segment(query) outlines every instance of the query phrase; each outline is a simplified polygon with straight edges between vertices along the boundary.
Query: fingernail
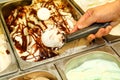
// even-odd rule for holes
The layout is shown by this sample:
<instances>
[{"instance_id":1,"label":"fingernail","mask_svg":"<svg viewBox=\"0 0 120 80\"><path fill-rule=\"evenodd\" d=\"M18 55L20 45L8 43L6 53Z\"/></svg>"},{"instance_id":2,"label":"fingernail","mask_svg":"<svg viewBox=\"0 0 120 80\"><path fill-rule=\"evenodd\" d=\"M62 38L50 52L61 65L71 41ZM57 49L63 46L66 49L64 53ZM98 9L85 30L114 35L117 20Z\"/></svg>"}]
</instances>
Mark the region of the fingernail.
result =
<instances>
[{"instance_id":1,"label":"fingernail","mask_svg":"<svg viewBox=\"0 0 120 80\"><path fill-rule=\"evenodd\" d=\"M84 26L78 25L78 29L82 29L83 27Z\"/></svg>"}]
</instances>

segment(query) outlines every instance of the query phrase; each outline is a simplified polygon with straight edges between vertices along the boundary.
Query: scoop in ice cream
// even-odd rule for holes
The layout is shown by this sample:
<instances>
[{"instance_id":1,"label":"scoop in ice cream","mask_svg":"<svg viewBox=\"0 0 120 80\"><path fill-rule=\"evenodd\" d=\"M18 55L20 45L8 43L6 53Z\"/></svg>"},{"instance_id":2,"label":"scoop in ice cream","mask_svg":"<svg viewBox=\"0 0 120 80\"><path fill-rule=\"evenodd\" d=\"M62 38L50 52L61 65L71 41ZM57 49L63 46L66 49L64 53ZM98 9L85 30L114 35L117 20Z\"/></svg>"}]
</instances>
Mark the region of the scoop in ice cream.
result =
<instances>
[{"instance_id":1,"label":"scoop in ice cream","mask_svg":"<svg viewBox=\"0 0 120 80\"><path fill-rule=\"evenodd\" d=\"M0 72L4 71L10 64L11 62L11 57L8 50L7 44L5 39L4 34L0 34Z\"/></svg>"},{"instance_id":2,"label":"scoop in ice cream","mask_svg":"<svg viewBox=\"0 0 120 80\"><path fill-rule=\"evenodd\" d=\"M41 38L44 45L48 47L55 47L59 48L63 46L64 44L63 40L64 42L64 37L62 31L61 32L58 28L54 27L52 28L50 28L46 29L44 33L42 34Z\"/></svg>"},{"instance_id":3,"label":"scoop in ice cream","mask_svg":"<svg viewBox=\"0 0 120 80\"><path fill-rule=\"evenodd\" d=\"M109 61L101 59L93 59L95 60L90 60L85 62L79 66L67 72L66 75L68 80L120 80L120 76L119 78L120 74L120 69L118 65L114 62Z\"/></svg>"},{"instance_id":4,"label":"scoop in ice cream","mask_svg":"<svg viewBox=\"0 0 120 80\"><path fill-rule=\"evenodd\" d=\"M50 17L50 11L46 8L41 8L37 11L37 15L40 20L48 20Z\"/></svg>"}]
</instances>

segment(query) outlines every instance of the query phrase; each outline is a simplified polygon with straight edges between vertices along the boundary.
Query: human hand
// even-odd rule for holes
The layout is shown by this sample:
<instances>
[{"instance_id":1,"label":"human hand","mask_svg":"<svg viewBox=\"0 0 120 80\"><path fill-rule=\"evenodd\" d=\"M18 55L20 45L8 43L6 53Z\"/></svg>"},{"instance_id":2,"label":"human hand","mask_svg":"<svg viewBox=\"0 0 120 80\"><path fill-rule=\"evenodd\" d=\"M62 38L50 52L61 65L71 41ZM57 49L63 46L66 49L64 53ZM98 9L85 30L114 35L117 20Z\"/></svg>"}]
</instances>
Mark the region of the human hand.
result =
<instances>
[{"instance_id":1,"label":"human hand","mask_svg":"<svg viewBox=\"0 0 120 80\"><path fill-rule=\"evenodd\" d=\"M116 1L109 3L108 3L104 5L99 6L94 8L92 8L86 11L86 12L79 20L76 24L74 28L71 32L74 32L78 30L78 29L82 29L89 26L90 25L94 23L101 23L110 22L110 25L105 28L103 28L99 29L97 33L95 34L91 34L86 38L90 41L91 41L96 38L101 38L101 37L106 35L110 32L112 28L120 22L120 15L119 10L120 12L120 5L119 7L120 3L120 0L116 0Z\"/></svg>"}]
</instances>

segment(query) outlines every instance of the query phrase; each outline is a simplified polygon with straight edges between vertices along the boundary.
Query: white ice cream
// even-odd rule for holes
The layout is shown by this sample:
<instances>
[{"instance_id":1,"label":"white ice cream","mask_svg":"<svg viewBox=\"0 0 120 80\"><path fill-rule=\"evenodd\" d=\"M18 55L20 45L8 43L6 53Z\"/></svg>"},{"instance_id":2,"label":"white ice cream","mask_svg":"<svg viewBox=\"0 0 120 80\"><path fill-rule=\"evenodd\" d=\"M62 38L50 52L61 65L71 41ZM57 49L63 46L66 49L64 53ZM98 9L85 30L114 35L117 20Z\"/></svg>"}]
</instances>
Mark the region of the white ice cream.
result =
<instances>
[{"instance_id":1,"label":"white ice cream","mask_svg":"<svg viewBox=\"0 0 120 80\"><path fill-rule=\"evenodd\" d=\"M120 69L116 63L105 60L99 59L94 59L96 60L92 60L84 62L84 63L77 67L67 72L66 75L68 80L120 80Z\"/></svg>"},{"instance_id":2,"label":"white ice cream","mask_svg":"<svg viewBox=\"0 0 120 80\"><path fill-rule=\"evenodd\" d=\"M119 24L113 28L109 34L115 36L120 36L120 24Z\"/></svg>"},{"instance_id":3,"label":"white ice cream","mask_svg":"<svg viewBox=\"0 0 120 80\"><path fill-rule=\"evenodd\" d=\"M105 3L114 1L116 0L74 0L84 11L89 10L87 9L91 8L105 4Z\"/></svg>"},{"instance_id":4,"label":"white ice cream","mask_svg":"<svg viewBox=\"0 0 120 80\"><path fill-rule=\"evenodd\" d=\"M37 13L38 18L41 20L48 20L50 17L50 11L46 8L40 8Z\"/></svg>"},{"instance_id":5,"label":"white ice cream","mask_svg":"<svg viewBox=\"0 0 120 80\"><path fill-rule=\"evenodd\" d=\"M50 28L46 29L44 33L42 34L41 38L44 45L48 47L54 47L52 48L57 47L59 48L63 46L64 44L63 40L64 38L62 31L61 31L57 28L55 27Z\"/></svg>"},{"instance_id":6,"label":"white ice cream","mask_svg":"<svg viewBox=\"0 0 120 80\"><path fill-rule=\"evenodd\" d=\"M1 72L7 68L11 62L11 58L10 54L7 54L6 52L7 48L7 44L3 34L0 34L0 72Z\"/></svg>"}]
</instances>

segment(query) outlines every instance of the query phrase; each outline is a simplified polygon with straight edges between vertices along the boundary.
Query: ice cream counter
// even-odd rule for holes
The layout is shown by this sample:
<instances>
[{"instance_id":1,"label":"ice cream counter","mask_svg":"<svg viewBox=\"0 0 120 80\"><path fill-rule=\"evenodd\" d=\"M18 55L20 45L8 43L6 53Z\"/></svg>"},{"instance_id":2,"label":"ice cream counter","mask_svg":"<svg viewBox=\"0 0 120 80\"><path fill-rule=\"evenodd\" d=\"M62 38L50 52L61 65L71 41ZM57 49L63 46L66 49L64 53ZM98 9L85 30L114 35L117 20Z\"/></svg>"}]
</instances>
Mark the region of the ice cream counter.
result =
<instances>
[{"instance_id":1,"label":"ice cream counter","mask_svg":"<svg viewBox=\"0 0 120 80\"><path fill-rule=\"evenodd\" d=\"M100 39L96 39L91 42L88 41L85 37L83 38L77 39L67 43L64 43L65 39L63 35L69 35L69 31L73 28L77 20L83 15L84 9L81 9L85 6L78 6L76 3L77 0L22 0L17 0L13 1L13 0L9 1L9 0L5 2L1 2L0 7L0 65L1 63L0 70L0 80L79 80L77 79L84 80L88 79L92 80L97 79L104 80L102 79L115 80L119 80L120 72L120 53L119 49L120 45L120 40L119 36L114 33L116 29L114 30L108 35ZM97 72L96 73L96 69L101 69ZM106 75L110 75L112 77L107 77ZM105 73L102 75L103 71ZM88 73L90 72L91 74ZM77 75L82 75L80 76Z\"/></svg>"}]
</instances>

